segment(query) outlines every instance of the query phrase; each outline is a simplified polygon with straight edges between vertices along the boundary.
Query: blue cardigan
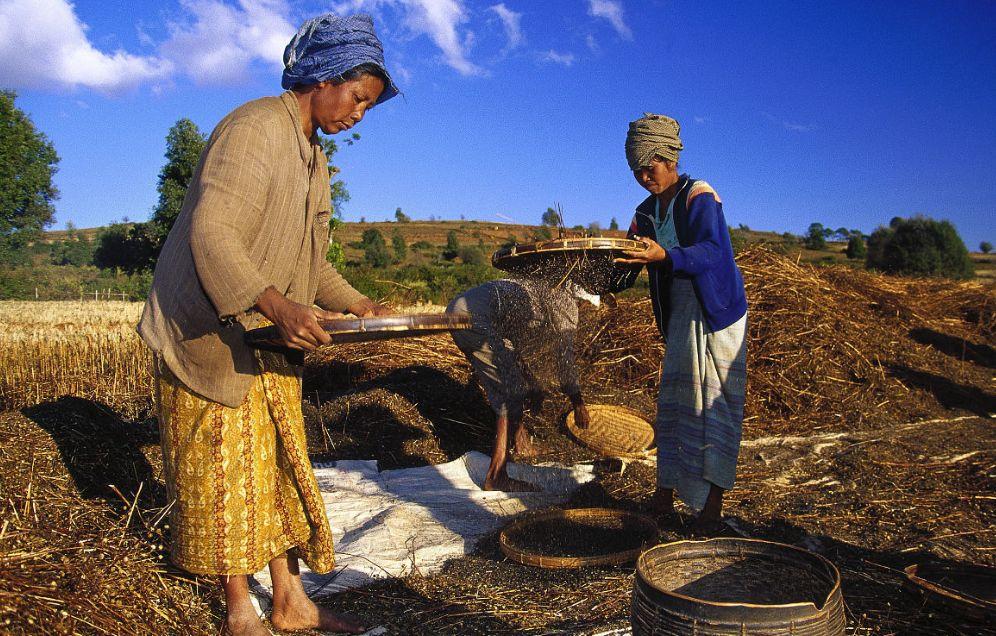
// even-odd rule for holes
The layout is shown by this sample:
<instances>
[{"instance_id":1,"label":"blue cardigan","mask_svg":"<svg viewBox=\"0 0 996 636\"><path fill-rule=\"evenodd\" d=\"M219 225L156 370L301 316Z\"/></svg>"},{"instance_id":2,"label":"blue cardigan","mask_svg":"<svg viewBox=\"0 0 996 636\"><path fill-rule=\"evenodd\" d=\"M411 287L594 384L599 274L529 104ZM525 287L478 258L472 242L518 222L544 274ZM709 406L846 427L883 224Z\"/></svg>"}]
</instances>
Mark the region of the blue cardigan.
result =
<instances>
[{"instance_id":1,"label":"blue cardigan","mask_svg":"<svg viewBox=\"0 0 996 636\"><path fill-rule=\"evenodd\" d=\"M673 277L690 279L710 332L720 331L739 320L748 310L742 275L735 262L728 228L722 210L722 203L713 189L704 182L691 179L686 175L681 175L673 208L675 228L680 247L667 250L667 257L664 262L648 265L651 298L658 328L666 341L670 312L670 290ZM646 237L657 240L653 222L655 213L655 196L651 195L637 207L628 235ZM617 279L612 291L619 291L633 285L640 270L636 268L626 271Z\"/></svg>"}]
</instances>

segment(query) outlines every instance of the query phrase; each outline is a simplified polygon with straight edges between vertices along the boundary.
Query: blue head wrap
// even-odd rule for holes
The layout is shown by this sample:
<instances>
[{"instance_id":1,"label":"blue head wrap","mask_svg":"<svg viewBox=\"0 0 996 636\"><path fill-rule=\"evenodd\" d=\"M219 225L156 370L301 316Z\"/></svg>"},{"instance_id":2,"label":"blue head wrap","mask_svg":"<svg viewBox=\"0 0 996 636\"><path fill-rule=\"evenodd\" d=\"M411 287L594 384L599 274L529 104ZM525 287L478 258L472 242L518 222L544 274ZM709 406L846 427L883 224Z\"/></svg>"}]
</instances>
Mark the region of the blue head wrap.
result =
<instances>
[{"instance_id":1,"label":"blue head wrap","mask_svg":"<svg viewBox=\"0 0 996 636\"><path fill-rule=\"evenodd\" d=\"M382 70L387 79L386 85L377 102L381 103L397 95L399 91L386 69L382 45L375 32L371 16L363 14L341 17L330 13L305 21L286 47L283 58L285 68L283 74L281 84L284 89L289 89L297 85L309 85L338 78L348 71L362 64L370 63Z\"/></svg>"}]
</instances>

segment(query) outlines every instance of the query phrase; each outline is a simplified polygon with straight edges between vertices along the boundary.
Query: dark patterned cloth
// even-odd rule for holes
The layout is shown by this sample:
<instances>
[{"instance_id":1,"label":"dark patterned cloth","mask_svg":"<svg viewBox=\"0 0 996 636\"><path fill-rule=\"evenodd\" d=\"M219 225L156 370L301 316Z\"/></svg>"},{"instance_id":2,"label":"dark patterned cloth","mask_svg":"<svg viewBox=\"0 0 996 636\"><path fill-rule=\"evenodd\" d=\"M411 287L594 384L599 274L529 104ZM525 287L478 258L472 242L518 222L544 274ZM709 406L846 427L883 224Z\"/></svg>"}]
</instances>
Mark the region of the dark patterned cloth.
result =
<instances>
[{"instance_id":1,"label":"dark patterned cloth","mask_svg":"<svg viewBox=\"0 0 996 636\"><path fill-rule=\"evenodd\" d=\"M364 14L342 17L330 13L306 21L286 47L283 58L285 68L281 81L283 88L289 89L299 85L309 85L338 78L348 71L363 64L373 64L383 71L388 81L377 103L381 103L396 96L399 92L386 68L382 45L375 32L372 18Z\"/></svg>"}]
</instances>

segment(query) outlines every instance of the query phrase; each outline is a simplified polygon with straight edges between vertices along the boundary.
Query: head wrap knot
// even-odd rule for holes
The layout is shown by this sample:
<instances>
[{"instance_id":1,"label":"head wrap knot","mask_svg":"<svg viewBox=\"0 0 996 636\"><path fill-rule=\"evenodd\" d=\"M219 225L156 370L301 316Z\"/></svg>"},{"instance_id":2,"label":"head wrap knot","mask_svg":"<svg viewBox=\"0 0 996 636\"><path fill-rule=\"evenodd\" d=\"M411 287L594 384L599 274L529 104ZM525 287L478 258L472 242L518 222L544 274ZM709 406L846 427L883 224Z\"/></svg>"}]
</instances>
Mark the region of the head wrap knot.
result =
<instances>
[{"instance_id":1,"label":"head wrap knot","mask_svg":"<svg viewBox=\"0 0 996 636\"><path fill-rule=\"evenodd\" d=\"M680 130L680 124L675 120L664 115L645 113L644 117L630 123L625 145L626 155L631 170L635 171L650 164L656 155L670 161L677 162L679 153L684 147L679 136Z\"/></svg>"},{"instance_id":2,"label":"head wrap knot","mask_svg":"<svg viewBox=\"0 0 996 636\"><path fill-rule=\"evenodd\" d=\"M338 78L348 71L362 64L373 64L382 70L387 79L387 84L376 103L381 103L397 95L399 91L390 76L385 65L382 45L375 32L371 16L363 14L341 17L330 13L306 21L291 40L285 49L283 59L285 67L281 82L282 88L289 89L298 85L309 85Z\"/></svg>"}]
</instances>

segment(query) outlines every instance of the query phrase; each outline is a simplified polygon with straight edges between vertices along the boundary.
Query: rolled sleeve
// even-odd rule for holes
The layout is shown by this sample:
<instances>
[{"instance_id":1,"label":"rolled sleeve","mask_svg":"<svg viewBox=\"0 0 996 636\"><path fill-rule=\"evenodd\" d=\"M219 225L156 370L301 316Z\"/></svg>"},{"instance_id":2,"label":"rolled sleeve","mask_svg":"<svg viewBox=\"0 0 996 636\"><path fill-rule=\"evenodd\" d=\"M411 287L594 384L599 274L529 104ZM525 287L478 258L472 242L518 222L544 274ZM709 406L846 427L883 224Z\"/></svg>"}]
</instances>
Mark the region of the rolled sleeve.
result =
<instances>
[{"instance_id":1,"label":"rolled sleeve","mask_svg":"<svg viewBox=\"0 0 996 636\"><path fill-rule=\"evenodd\" d=\"M265 131L255 123L245 120L236 120L219 132L208 148L193 195L196 202L192 211L190 246L198 278L220 319L236 316L250 309L262 293L272 283L264 279L250 258L244 237L245 219L259 215L264 207L270 174L270 146Z\"/></svg>"}]
</instances>

